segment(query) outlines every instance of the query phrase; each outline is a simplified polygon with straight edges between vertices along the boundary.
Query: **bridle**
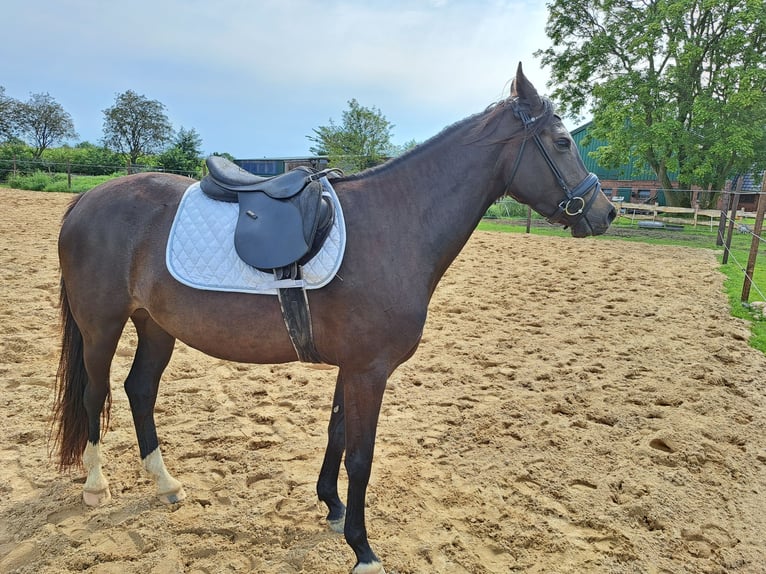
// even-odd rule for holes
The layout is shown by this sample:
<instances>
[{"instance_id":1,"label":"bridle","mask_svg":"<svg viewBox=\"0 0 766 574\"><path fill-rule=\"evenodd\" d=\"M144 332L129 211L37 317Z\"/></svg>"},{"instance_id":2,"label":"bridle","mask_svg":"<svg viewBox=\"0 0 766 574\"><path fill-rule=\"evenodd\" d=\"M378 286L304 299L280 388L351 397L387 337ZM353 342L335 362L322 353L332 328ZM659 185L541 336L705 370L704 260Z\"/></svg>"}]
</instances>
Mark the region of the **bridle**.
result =
<instances>
[{"instance_id":1,"label":"bridle","mask_svg":"<svg viewBox=\"0 0 766 574\"><path fill-rule=\"evenodd\" d=\"M518 98L513 98L512 103L512 110L514 114L523 123L524 136L512 170L511 176L506 185L508 190L519 168L526 144L530 137L530 133L539 150L558 182L566 197L558 205L557 211L545 217L550 223L561 224L567 227L576 225L587 213L593 204L600 190L600 183L596 174L590 173L577 185L572 189L567 185L561 172L545 148L539 135L533 128L534 124L553 110L546 109L546 113L539 116L530 116L526 109L520 104ZM590 189L594 189L586 203L585 197Z\"/></svg>"}]
</instances>

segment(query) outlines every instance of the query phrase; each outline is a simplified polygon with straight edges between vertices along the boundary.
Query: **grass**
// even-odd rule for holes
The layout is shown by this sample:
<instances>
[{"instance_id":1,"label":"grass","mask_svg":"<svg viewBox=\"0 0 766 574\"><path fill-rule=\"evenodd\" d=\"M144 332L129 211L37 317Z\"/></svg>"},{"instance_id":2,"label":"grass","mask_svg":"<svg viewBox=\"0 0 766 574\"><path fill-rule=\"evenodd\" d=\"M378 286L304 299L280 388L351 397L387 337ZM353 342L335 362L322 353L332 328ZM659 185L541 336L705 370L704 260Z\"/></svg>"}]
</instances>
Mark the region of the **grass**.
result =
<instances>
[{"instance_id":1,"label":"grass","mask_svg":"<svg viewBox=\"0 0 766 574\"><path fill-rule=\"evenodd\" d=\"M716 250L721 272L725 274L724 290L729 300L731 314L736 317L747 319L750 323L752 335L748 344L766 354L766 320L763 315L748 304L741 301L744 273L742 268L746 267L753 235L733 233L728 264L722 264L724 248L716 245L717 227L712 230L705 226L687 227L680 231L640 229L624 218L619 218L606 234L597 238L664 245L672 245L710 249ZM749 298L751 302L764 299L757 291L766 292L766 246L762 246L760 250L752 278L753 284ZM512 220L483 220L477 229L488 231L522 233L526 231L525 223ZM568 231L533 219L532 234L565 237L570 235Z\"/></svg>"},{"instance_id":2,"label":"grass","mask_svg":"<svg viewBox=\"0 0 766 574\"><path fill-rule=\"evenodd\" d=\"M37 191L54 192L64 192L79 193L87 191L100 184L115 178L117 175L92 176L76 175L71 176L71 187L67 175L63 173L50 173L39 171L32 174L24 175L10 176L5 184L11 188Z\"/></svg>"},{"instance_id":3,"label":"grass","mask_svg":"<svg viewBox=\"0 0 766 574\"><path fill-rule=\"evenodd\" d=\"M743 318L750 321L752 335L748 344L766 353L766 320L762 312L753 308L748 304L741 301L742 290L745 277L743 269L747 264L749 253L749 247L745 249L736 246L733 240L728 263L719 267L726 276L724 288L729 300L732 316ZM752 284L749 300L754 301L764 300L757 289L763 292L766 288L766 263L761 260L766 255L763 251L759 251L759 258L756 262L752 277ZM722 261L723 251L719 255L719 261ZM747 235L748 240L751 235Z\"/></svg>"}]
</instances>

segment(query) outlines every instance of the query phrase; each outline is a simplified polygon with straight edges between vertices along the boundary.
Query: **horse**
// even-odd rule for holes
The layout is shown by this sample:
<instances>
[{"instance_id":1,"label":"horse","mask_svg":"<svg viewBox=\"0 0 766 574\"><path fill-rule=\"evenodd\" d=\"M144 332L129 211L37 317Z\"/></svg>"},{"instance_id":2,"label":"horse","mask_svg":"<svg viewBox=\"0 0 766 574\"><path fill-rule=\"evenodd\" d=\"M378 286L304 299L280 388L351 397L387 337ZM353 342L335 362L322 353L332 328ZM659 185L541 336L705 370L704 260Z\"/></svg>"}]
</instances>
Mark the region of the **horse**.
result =
<instances>
[{"instance_id":1,"label":"horse","mask_svg":"<svg viewBox=\"0 0 766 574\"><path fill-rule=\"evenodd\" d=\"M569 227L574 238L604 233L617 213L601 190L597 177L587 171L574 142L547 98L540 96L519 65L508 97L453 125L403 155L371 169L332 181L345 216L347 246L337 277L320 289L308 291L314 345L321 362L338 367L327 434L327 444L316 487L317 496L327 507L329 528L343 533L356 558L352 574L385 572L368 541L365 523L365 497L371 471L378 419L386 382L393 371L415 353L421 339L430 300L443 274L460 252L489 206L506 193L554 222ZM161 377L178 340L209 355L226 360L250 363L282 363L300 360L286 329L277 296L200 290L176 282L166 267L165 244L182 195L194 180L166 173L141 173L114 179L76 197L65 212L59 235L62 347L57 376L52 432L60 469L83 466L87 474L82 497L87 506L105 504L110 498L100 447L111 407L109 369L126 321L133 322L139 342L125 383L143 467L156 482L158 497L168 505L185 498L182 484L168 472L162 458L153 412ZM347 506L340 500L337 483L342 461L348 476Z\"/></svg>"}]
</instances>

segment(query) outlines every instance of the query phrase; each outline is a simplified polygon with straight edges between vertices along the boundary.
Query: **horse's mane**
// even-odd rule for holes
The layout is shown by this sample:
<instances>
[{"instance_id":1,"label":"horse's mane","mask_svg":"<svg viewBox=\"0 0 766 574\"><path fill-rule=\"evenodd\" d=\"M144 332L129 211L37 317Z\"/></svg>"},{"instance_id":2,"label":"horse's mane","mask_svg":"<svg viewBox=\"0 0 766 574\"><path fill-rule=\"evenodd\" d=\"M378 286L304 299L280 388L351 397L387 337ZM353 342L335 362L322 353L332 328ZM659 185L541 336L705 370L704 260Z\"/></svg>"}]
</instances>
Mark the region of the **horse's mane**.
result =
<instances>
[{"instance_id":1,"label":"horse's mane","mask_svg":"<svg viewBox=\"0 0 766 574\"><path fill-rule=\"evenodd\" d=\"M401 163L412 159L469 124L476 124L465 143L477 143L491 136L497 125L496 120L502 115L508 112L517 113L519 109L529 112L530 107L529 103L521 101L515 95L491 104L484 110L456 122L444 128L437 134L404 153L381 164L339 179L345 181L353 181L380 174L396 167ZM499 140L488 141L488 144L504 143L522 135L527 138L539 133L550 121L554 116L554 110L552 102L547 97L540 97L540 101L543 107L543 113L539 115L533 123L526 127L520 126L519 130L509 136Z\"/></svg>"}]
</instances>

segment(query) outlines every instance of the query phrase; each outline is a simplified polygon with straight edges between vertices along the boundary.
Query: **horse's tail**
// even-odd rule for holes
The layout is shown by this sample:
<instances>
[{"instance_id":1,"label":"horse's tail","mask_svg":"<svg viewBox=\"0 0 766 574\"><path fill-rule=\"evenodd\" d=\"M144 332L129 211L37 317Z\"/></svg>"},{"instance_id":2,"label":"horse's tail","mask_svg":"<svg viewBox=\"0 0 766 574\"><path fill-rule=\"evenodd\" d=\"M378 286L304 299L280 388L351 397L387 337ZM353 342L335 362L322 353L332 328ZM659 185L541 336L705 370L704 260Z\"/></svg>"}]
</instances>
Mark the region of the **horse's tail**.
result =
<instances>
[{"instance_id":1,"label":"horse's tail","mask_svg":"<svg viewBox=\"0 0 766 574\"><path fill-rule=\"evenodd\" d=\"M71 311L65 283L62 276L60 283L60 313L62 337L61 353L56 378L56 395L53 409L52 434L54 443L53 448L58 451L58 465L61 470L74 466L78 467L82 465L82 456L88 440L88 418L84 403L84 394L88 379L84 361L84 350L83 337ZM106 419L102 429L107 429L111 400L108 400L102 416ZM80 196L71 204L64 217L65 220Z\"/></svg>"}]
</instances>

